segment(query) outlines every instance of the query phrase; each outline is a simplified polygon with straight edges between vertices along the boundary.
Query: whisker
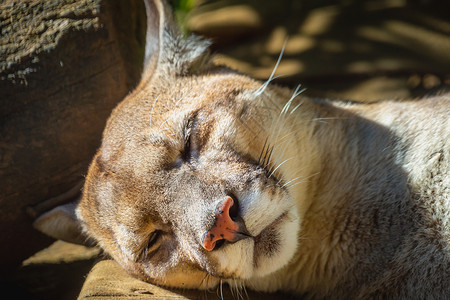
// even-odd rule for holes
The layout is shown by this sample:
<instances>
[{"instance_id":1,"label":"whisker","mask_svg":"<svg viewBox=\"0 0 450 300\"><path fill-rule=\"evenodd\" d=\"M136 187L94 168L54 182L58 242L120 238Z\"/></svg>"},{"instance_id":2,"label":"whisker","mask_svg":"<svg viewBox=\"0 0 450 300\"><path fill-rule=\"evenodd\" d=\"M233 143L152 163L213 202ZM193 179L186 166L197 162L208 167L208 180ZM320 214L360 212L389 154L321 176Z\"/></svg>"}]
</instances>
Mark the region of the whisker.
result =
<instances>
[{"instance_id":1,"label":"whisker","mask_svg":"<svg viewBox=\"0 0 450 300\"><path fill-rule=\"evenodd\" d=\"M243 285L239 283L238 286L239 290L237 291L239 291L240 299L244 300L243 293L242 295Z\"/></svg>"},{"instance_id":2,"label":"whisker","mask_svg":"<svg viewBox=\"0 0 450 300\"><path fill-rule=\"evenodd\" d=\"M287 39L286 39L283 45L281 52L273 70L269 78L255 93L258 96L262 94L265 90L269 84L274 78L274 75L278 67L284 53L287 41Z\"/></svg>"},{"instance_id":3,"label":"whisker","mask_svg":"<svg viewBox=\"0 0 450 300\"><path fill-rule=\"evenodd\" d=\"M275 147L281 147L282 145L281 143L290 136L298 132L300 132L304 130L302 129L298 129L296 130L292 130L288 133L283 136L277 140L278 145ZM284 149L280 156L278 157L283 157L285 152L286 151L288 147L284 147Z\"/></svg>"},{"instance_id":4,"label":"whisker","mask_svg":"<svg viewBox=\"0 0 450 300\"><path fill-rule=\"evenodd\" d=\"M277 128L277 131L275 141L279 142L278 141L278 138L281 132L282 127L283 128L282 124L280 124L281 118L283 116L288 112L294 98L298 95L299 91L301 85L298 85L293 95L286 103L280 113L276 121L275 126L272 126L274 129ZM296 109L298 108L300 104L293 108ZM287 117L284 121L285 122L287 121ZM273 134L270 136L274 136ZM291 115L292 111L290 114ZM272 133L274 132L273 130Z\"/></svg>"},{"instance_id":5,"label":"whisker","mask_svg":"<svg viewBox=\"0 0 450 300\"><path fill-rule=\"evenodd\" d=\"M270 178L276 171L278 168L288 161L294 158L292 158L292 157L290 158L285 160L281 163L272 171L268 177Z\"/></svg>"},{"instance_id":6,"label":"whisker","mask_svg":"<svg viewBox=\"0 0 450 300\"><path fill-rule=\"evenodd\" d=\"M288 111L291 104L294 98L292 96L286 103L280 113L280 115L284 114Z\"/></svg>"},{"instance_id":7,"label":"whisker","mask_svg":"<svg viewBox=\"0 0 450 300\"><path fill-rule=\"evenodd\" d=\"M291 110L290 114L291 116L293 112L297 110L297 108L301 106L303 103L304 102L300 102L296 107L295 106L293 110Z\"/></svg>"},{"instance_id":8,"label":"whisker","mask_svg":"<svg viewBox=\"0 0 450 300\"><path fill-rule=\"evenodd\" d=\"M294 91L293 98L295 98L305 91L307 89L305 88L301 89L303 90L298 91ZM290 114L291 116L293 112L297 110L297 108L301 106L303 103L304 102L300 102L295 108L291 110ZM297 86L299 87L302 85Z\"/></svg>"},{"instance_id":9,"label":"whisker","mask_svg":"<svg viewBox=\"0 0 450 300\"><path fill-rule=\"evenodd\" d=\"M242 285L234 279L233 278L233 283L232 287L230 284L230 288L232 288L232 293L233 297L240 299L244 300L243 299L243 296L241 292L242 288Z\"/></svg>"},{"instance_id":10,"label":"whisker","mask_svg":"<svg viewBox=\"0 0 450 300\"><path fill-rule=\"evenodd\" d=\"M223 293L223 282L221 278L220 281L220 296L222 300L224 300Z\"/></svg>"},{"instance_id":11,"label":"whisker","mask_svg":"<svg viewBox=\"0 0 450 300\"><path fill-rule=\"evenodd\" d=\"M263 165L264 167L268 167L270 163L274 148L274 146L273 146L269 149L271 150L267 152L268 156L267 157L267 161L265 156L264 158L264 162Z\"/></svg>"},{"instance_id":12,"label":"whisker","mask_svg":"<svg viewBox=\"0 0 450 300\"><path fill-rule=\"evenodd\" d=\"M293 94L292 98L295 98L305 91L306 91L306 88L304 88L300 90L301 84L299 84Z\"/></svg>"},{"instance_id":13,"label":"whisker","mask_svg":"<svg viewBox=\"0 0 450 300\"><path fill-rule=\"evenodd\" d=\"M283 77L285 75L279 75L271 77L263 83L261 87L259 87L257 91L255 93L256 96L260 96L271 82L276 79ZM278 66L278 61L277 64L274 68L274 72ZM279 54L282 55L282 54L283 53Z\"/></svg>"},{"instance_id":14,"label":"whisker","mask_svg":"<svg viewBox=\"0 0 450 300\"><path fill-rule=\"evenodd\" d=\"M278 138L281 132L281 130L280 129L277 135L276 141L277 145L272 147L270 154L267 161L267 165L269 165L270 161L272 161L272 156L274 152L274 149L277 149L283 145L281 142L284 138L280 140ZM283 154L283 156L285 152L287 147L284 147ZM287 134L286 136L288 136Z\"/></svg>"},{"instance_id":15,"label":"whisker","mask_svg":"<svg viewBox=\"0 0 450 300\"><path fill-rule=\"evenodd\" d=\"M295 111L301 106L303 102L299 103L292 109L290 109L293 101L299 95L306 90L305 88L301 89L301 85L299 84L294 91L292 95L288 101L284 105L275 121L272 124L269 136L266 139L263 147L261 151L260 156L258 161L261 163L261 157L262 159L262 165L265 167L270 166L270 163L275 152L281 147L286 145L280 142L285 140L287 136L291 135L295 131L292 131L288 134L284 135L281 139L279 139L282 129L286 127L286 123L289 118L292 114ZM270 178L274 173L280 166L279 164L274 170L271 170ZM269 147L268 141L273 141L274 145ZM284 147L283 154L281 157L283 157L287 147ZM284 117L289 113L288 118ZM285 44L283 47L283 53L284 51Z\"/></svg>"},{"instance_id":16,"label":"whisker","mask_svg":"<svg viewBox=\"0 0 450 300\"><path fill-rule=\"evenodd\" d=\"M286 139L297 132L301 131L301 129L297 129L299 130L292 130L280 138L278 136L280 135L278 134L276 142L277 144L275 147L275 149L277 149L283 146L285 146L282 148L284 148L281 154L277 155L280 157L284 157L284 155L288 147L287 148L286 142L290 142L290 141ZM270 161L272 157L270 157L269 160Z\"/></svg>"},{"instance_id":17,"label":"whisker","mask_svg":"<svg viewBox=\"0 0 450 300\"><path fill-rule=\"evenodd\" d=\"M167 119L160 125L159 130L161 130L162 126L166 124L168 121L168 119Z\"/></svg>"},{"instance_id":18,"label":"whisker","mask_svg":"<svg viewBox=\"0 0 450 300\"><path fill-rule=\"evenodd\" d=\"M247 291L246 287L243 283L242 287L247 299L247 300L250 299L248 294Z\"/></svg>"},{"instance_id":19,"label":"whisker","mask_svg":"<svg viewBox=\"0 0 450 300\"><path fill-rule=\"evenodd\" d=\"M235 293L235 284L233 281L233 284L230 284L229 282L229 288L233 298L236 298ZM234 279L233 280L234 282Z\"/></svg>"},{"instance_id":20,"label":"whisker","mask_svg":"<svg viewBox=\"0 0 450 300\"><path fill-rule=\"evenodd\" d=\"M290 106L292 102L298 94L297 94L301 86L300 84L299 84L294 91L293 95L291 97L287 102L283 108L281 112L281 114L286 114L289 109Z\"/></svg>"},{"instance_id":21,"label":"whisker","mask_svg":"<svg viewBox=\"0 0 450 300\"><path fill-rule=\"evenodd\" d=\"M181 98L179 99L175 102L172 101L175 107L178 107L179 103L183 100L185 99L183 97L179 97Z\"/></svg>"},{"instance_id":22,"label":"whisker","mask_svg":"<svg viewBox=\"0 0 450 300\"><path fill-rule=\"evenodd\" d=\"M316 121L331 120L342 120L347 118L331 117L324 117L322 118L316 118L312 119L312 121Z\"/></svg>"},{"instance_id":23,"label":"whisker","mask_svg":"<svg viewBox=\"0 0 450 300\"><path fill-rule=\"evenodd\" d=\"M264 156L262 157L262 161L260 163L265 169L266 165L266 159L271 147L268 143L266 147L264 150Z\"/></svg>"},{"instance_id":24,"label":"whisker","mask_svg":"<svg viewBox=\"0 0 450 300\"><path fill-rule=\"evenodd\" d=\"M283 187L288 185L291 184L291 185L287 187L291 188L296 185L297 185L306 181L312 177L313 177L319 174L321 172L318 172L303 178L300 176L291 180L283 185ZM291 183L298 179L302 179L301 180L292 184Z\"/></svg>"},{"instance_id":25,"label":"whisker","mask_svg":"<svg viewBox=\"0 0 450 300\"><path fill-rule=\"evenodd\" d=\"M156 97L154 102L153 103L150 113L149 123L149 127L151 127L152 121L153 111L157 101L158 101L159 97L160 96Z\"/></svg>"},{"instance_id":26,"label":"whisker","mask_svg":"<svg viewBox=\"0 0 450 300\"><path fill-rule=\"evenodd\" d=\"M297 182L292 184L289 186L288 187L288 188L292 188L297 185L303 183L307 181L306 178L305 180L301 180Z\"/></svg>"},{"instance_id":27,"label":"whisker","mask_svg":"<svg viewBox=\"0 0 450 300\"><path fill-rule=\"evenodd\" d=\"M261 160L262 156L265 151L265 148L267 144L268 138L267 136L264 143L264 144L261 151L260 155L258 159L258 164L261 164Z\"/></svg>"},{"instance_id":28,"label":"whisker","mask_svg":"<svg viewBox=\"0 0 450 300\"><path fill-rule=\"evenodd\" d=\"M199 287L201 287L205 281L206 279L206 281L205 285L208 286L208 275L209 275L207 272L201 281Z\"/></svg>"},{"instance_id":29,"label":"whisker","mask_svg":"<svg viewBox=\"0 0 450 300\"><path fill-rule=\"evenodd\" d=\"M320 118L316 118L312 119L313 121L316 120L335 120L340 119L344 119L346 118L334 117L324 117Z\"/></svg>"},{"instance_id":30,"label":"whisker","mask_svg":"<svg viewBox=\"0 0 450 300\"><path fill-rule=\"evenodd\" d=\"M292 182L296 181L294 180L302 179L302 176L299 176L285 183L282 187L283 189L285 187Z\"/></svg>"},{"instance_id":31,"label":"whisker","mask_svg":"<svg viewBox=\"0 0 450 300\"><path fill-rule=\"evenodd\" d=\"M243 291L244 286L245 285L241 284L239 286L239 294L241 299L244 300L244 296L242 291Z\"/></svg>"},{"instance_id":32,"label":"whisker","mask_svg":"<svg viewBox=\"0 0 450 300\"><path fill-rule=\"evenodd\" d=\"M257 135L247 123L242 121L240 117L238 120L242 126L243 126L250 132L252 136L257 136ZM251 118L253 122L257 124L259 127L259 128L263 127L261 125L257 123L258 122L253 119L255 118Z\"/></svg>"}]
</instances>

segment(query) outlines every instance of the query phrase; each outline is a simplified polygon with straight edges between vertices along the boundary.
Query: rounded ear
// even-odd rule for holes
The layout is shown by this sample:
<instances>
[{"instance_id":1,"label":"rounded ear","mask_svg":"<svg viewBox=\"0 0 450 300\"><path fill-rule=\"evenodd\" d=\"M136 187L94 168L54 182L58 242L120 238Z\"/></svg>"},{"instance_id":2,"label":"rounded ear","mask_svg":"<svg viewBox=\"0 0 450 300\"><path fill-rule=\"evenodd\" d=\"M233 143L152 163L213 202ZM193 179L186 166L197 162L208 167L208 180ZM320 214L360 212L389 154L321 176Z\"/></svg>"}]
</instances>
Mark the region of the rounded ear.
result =
<instances>
[{"instance_id":1,"label":"rounded ear","mask_svg":"<svg viewBox=\"0 0 450 300\"><path fill-rule=\"evenodd\" d=\"M53 238L72 243L84 245L88 246L92 246L92 242L82 233L80 223L75 214L75 211L79 200L67 203L56 207L49 211L39 216L33 223L33 227L39 231Z\"/></svg>"},{"instance_id":2,"label":"rounded ear","mask_svg":"<svg viewBox=\"0 0 450 300\"><path fill-rule=\"evenodd\" d=\"M158 60L159 56L159 50L161 47L162 34L162 30L166 21L165 16L167 13L162 2L161 1L145 0L145 4L147 19L146 46L145 44L144 70L150 69L154 69Z\"/></svg>"},{"instance_id":3,"label":"rounded ear","mask_svg":"<svg viewBox=\"0 0 450 300\"><path fill-rule=\"evenodd\" d=\"M26 211L28 215L34 219L33 227L39 231L53 238L73 243L89 246L94 245L93 241L87 238L82 231L81 224L75 213L76 209L81 197L81 189L84 184L84 180L74 185L71 189L62 194L39 203L34 206L27 207Z\"/></svg>"},{"instance_id":4,"label":"rounded ear","mask_svg":"<svg viewBox=\"0 0 450 300\"><path fill-rule=\"evenodd\" d=\"M143 77L142 80L147 81L157 73L168 76L185 75L200 70L200 67L206 65L208 58L207 50L210 45L209 41L194 35L184 37L174 19L170 6L163 0L145 0L145 4L147 17L147 27Z\"/></svg>"}]
</instances>

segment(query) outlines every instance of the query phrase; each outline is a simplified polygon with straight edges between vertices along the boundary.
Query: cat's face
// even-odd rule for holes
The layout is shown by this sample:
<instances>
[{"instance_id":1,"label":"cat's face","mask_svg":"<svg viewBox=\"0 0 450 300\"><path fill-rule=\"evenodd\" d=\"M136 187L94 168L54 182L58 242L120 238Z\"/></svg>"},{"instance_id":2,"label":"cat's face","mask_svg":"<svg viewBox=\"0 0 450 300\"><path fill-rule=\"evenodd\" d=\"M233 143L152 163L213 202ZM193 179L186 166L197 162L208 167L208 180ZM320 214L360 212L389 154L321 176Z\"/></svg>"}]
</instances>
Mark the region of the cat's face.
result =
<instances>
[{"instance_id":1,"label":"cat's face","mask_svg":"<svg viewBox=\"0 0 450 300\"><path fill-rule=\"evenodd\" d=\"M173 287L205 288L215 285L219 279L247 279L264 276L285 266L295 253L299 226L297 211L289 192L283 183L287 176L281 170L286 166L274 152L274 147L280 135L279 117L282 108L271 100L278 97L287 100L291 95L282 89L266 88L259 82L214 65L206 54L208 42L196 37L185 38L179 34L164 1L150 0L146 2L148 22L145 68L140 85L113 112L104 131L102 144L89 169L81 201L76 212L85 232L91 237L125 269L144 280ZM281 146L276 151L287 152Z\"/></svg>"},{"instance_id":2,"label":"cat's face","mask_svg":"<svg viewBox=\"0 0 450 300\"><path fill-rule=\"evenodd\" d=\"M218 73L192 78L174 78L169 86L154 78L153 84L130 95L114 112L105 131L103 143L90 168L78 213L88 233L117 261L128 271L145 280L169 286L203 288L216 284L218 278L247 279L264 276L281 268L291 259L296 249L299 222L296 209L288 192L279 179L280 174L268 163L270 152L266 139L270 125L266 123L271 114L260 99L271 95L269 90L257 96L257 91L262 84L242 76ZM230 210L231 217L242 219L249 234L235 243L221 238L212 249L204 246L205 233L215 226L217 205L229 197L233 198L234 205Z\"/></svg>"}]
</instances>

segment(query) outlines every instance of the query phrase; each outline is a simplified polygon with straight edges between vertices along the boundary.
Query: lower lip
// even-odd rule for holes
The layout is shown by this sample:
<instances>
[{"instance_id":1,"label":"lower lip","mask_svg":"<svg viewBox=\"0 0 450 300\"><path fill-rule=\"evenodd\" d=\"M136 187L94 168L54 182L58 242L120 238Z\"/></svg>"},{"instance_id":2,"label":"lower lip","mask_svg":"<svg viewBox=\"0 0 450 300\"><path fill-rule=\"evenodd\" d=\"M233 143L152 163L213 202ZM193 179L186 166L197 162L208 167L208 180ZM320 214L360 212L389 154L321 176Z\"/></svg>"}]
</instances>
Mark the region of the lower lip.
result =
<instances>
[{"instance_id":1,"label":"lower lip","mask_svg":"<svg viewBox=\"0 0 450 300\"><path fill-rule=\"evenodd\" d=\"M273 228L277 226L278 224L282 222L285 217L287 216L287 212L285 212L282 214L270 224L266 227L256 236L254 236L254 242L257 243L258 243L260 239L262 234L263 234L265 230Z\"/></svg>"}]
</instances>

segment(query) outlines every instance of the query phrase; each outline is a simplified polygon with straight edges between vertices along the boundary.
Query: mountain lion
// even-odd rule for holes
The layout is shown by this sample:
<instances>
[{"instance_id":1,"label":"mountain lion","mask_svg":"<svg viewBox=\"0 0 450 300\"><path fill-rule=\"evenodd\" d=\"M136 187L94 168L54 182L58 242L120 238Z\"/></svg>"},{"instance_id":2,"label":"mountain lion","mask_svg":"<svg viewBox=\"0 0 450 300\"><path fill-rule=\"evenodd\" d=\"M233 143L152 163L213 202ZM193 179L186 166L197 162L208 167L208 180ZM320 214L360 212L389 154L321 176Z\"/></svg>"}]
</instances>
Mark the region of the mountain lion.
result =
<instances>
[{"instance_id":1,"label":"mountain lion","mask_svg":"<svg viewBox=\"0 0 450 300\"><path fill-rule=\"evenodd\" d=\"M444 95L420 100L398 102L384 101L368 104L313 99L303 96L299 87L294 91L271 84L271 80L260 82L222 66L215 65L208 51L209 42L199 37L181 35L164 1L151 0L145 2L148 21L144 71L139 87L114 109L105 129L102 143L89 168L80 202L59 207L36 220L36 227L56 237L69 237L80 223L83 233L97 243L129 273L145 281L169 287L208 289L225 282L234 288L246 287L259 291L284 291L310 298L348 299L389 298L417 299L450 297L450 96ZM71 208L76 211L76 220L68 218Z\"/></svg>"}]
</instances>

